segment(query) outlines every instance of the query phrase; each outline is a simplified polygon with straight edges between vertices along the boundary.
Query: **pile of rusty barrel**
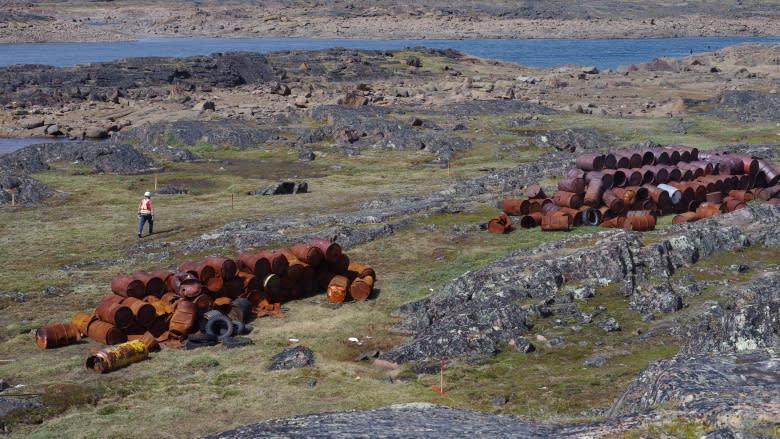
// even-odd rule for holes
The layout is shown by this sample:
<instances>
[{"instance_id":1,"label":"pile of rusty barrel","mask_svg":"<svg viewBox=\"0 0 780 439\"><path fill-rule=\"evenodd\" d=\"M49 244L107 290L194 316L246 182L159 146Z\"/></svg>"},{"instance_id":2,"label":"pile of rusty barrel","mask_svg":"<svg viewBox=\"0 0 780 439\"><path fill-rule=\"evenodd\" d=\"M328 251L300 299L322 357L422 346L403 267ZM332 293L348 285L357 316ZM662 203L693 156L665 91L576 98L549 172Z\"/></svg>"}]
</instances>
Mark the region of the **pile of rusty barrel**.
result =
<instances>
[{"instance_id":1,"label":"pile of rusty barrel","mask_svg":"<svg viewBox=\"0 0 780 439\"><path fill-rule=\"evenodd\" d=\"M537 183L526 187L527 198L512 198L501 201L498 206L503 212L488 222L487 229L494 233L506 233L516 222L524 229L539 226L546 231L562 231L578 225L589 225L642 231L654 229L659 215L677 214L672 220L674 224L694 221L745 207L747 202L755 199L780 204L780 172L766 161L745 155L719 152L700 152L697 148L678 145L670 145L644 149L626 149L604 154L582 154L576 160L576 166L557 182L557 191L549 198ZM510 216L520 217L514 220Z\"/></svg>"},{"instance_id":2,"label":"pile of rusty barrel","mask_svg":"<svg viewBox=\"0 0 780 439\"><path fill-rule=\"evenodd\" d=\"M307 243L297 243L287 248L242 253L235 260L225 257L207 257L200 261L187 261L180 264L176 272L162 270L150 272L142 271L114 276L111 282L112 294L105 296L92 313L80 312L75 314L69 323L58 323L39 328L36 332L36 343L43 349L63 346L77 342L83 335L104 345L117 345L91 355L87 361L87 368L105 372L147 358L149 352L163 342L168 346L190 348L226 342L251 330L246 323L254 317L281 315L280 303L305 297L324 291L329 302L338 303L348 300L363 301L371 295L376 275L372 268L351 261L338 244L316 237Z\"/></svg>"}]
</instances>

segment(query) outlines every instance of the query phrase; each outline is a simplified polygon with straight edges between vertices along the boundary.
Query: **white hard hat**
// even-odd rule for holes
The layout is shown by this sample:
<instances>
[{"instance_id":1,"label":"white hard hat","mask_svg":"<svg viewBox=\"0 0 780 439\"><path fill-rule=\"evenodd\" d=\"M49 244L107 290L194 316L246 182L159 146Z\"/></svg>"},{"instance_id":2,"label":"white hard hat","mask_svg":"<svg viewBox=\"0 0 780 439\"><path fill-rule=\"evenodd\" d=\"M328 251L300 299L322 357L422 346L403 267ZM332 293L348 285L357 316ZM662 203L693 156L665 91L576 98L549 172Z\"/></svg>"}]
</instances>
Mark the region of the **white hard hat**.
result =
<instances>
[{"instance_id":1,"label":"white hard hat","mask_svg":"<svg viewBox=\"0 0 780 439\"><path fill-rule=\"evenodd\" d=\"M149 197L151 196L151 192L147 191L144 193L144 197Z\"/></svg>"}]
</instances>

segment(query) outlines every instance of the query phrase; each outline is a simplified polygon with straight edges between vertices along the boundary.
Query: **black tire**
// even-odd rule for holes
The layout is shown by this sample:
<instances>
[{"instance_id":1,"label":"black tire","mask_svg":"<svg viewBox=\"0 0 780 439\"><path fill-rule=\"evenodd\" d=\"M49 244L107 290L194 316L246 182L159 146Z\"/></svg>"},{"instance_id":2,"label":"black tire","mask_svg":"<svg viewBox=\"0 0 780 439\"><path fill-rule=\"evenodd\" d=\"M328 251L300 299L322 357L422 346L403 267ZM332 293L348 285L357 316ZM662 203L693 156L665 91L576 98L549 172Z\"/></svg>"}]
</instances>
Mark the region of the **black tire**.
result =
<instances>
[{"instance_id":1,"label":"black tire","mask_svg":"<svg viewBox=\"0 0 780 439\"><path fill-rule=\"evenodd\" d=\"M245 322L237 320L232 320L233 327L233 331L232 335L234 336L247 334Z\"/></svg>"},{"instance_id":2,"label":"black tire","mask_svg":"<svg viewBox=\"0 0 780 439\"><path fill-rule=\"evenodd\" d=\"M216 336L218 340L222 340L226 338L231 336L233 332L233 324L228 318L223 315L219 315L218 317L215 317L209 320L206 325L206 333Z\"/></svg>"},{"instance_id":3,"label":"black tire","mask_svg":"<svg viewBox=\"0 0 780 439\"><path fill-rule=\"evenodd\" d=\"M203 314L203 318L208 321L221 316L224 317L224 315L221 311L214 309L213 309Z\"/></svg>"},{"instance_id":4,"label":"black tire","mask_svg":"<svg viewBox=\"0 0 780 439\"><path fill-rule=\"evenodd\" d=\"M218 341L215 340L211 341L196 342L189 339L187 339L183 346L185 350L190 350L199 348L203 347L214 346L218 344Z\"/></svg>"},{"instance_id":5,"label":"black tire","mask_svg":"<svg viewBox=\"0 0 780 439\"><path fill-rule=\"evenodd\" d=\"M252 308L252 303L246 298L241 297L233 300L231 304L233 306L240 308L245 316L250 316Z\"/></svg>"},{"instance_id":6,"label":"black tire","mask_svg":"<svg viewBox=\"0 0 780 439\"><path fill-rule=\"evenodd\" d=\"M202 343L217 342L217 338L215 335L206 333L194 333L188 335L187 340L191 341L195 343Z\"/></svg>"},{"instance_id":7,"label":"black tire","mask_svg":"<svg viewBox=\"0 0 780 439\"><path fill-rule=\"evenodd\" d=\"M254 344L253 340L247 337L228 337L222 340L222 344L228 349L242 347L252 345Z\"/></svg>"}]
</instances>

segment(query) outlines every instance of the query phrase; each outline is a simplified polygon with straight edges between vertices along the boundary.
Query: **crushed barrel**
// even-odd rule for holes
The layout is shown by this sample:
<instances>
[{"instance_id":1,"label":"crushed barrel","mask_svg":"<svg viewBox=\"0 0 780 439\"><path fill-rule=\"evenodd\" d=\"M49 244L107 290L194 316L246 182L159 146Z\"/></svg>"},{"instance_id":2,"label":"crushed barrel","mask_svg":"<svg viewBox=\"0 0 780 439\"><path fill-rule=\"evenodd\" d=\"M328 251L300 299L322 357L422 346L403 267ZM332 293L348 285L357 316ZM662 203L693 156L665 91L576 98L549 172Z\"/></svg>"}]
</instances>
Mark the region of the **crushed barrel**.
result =
<instances>
[{"instance_id":1,"label":"crushed barrel","mask_svg":"<svg viewBox=\"0 0 780 439\"><path fill-rule=\"evenodd\" d=\"M66 346L78 342L80 338L79 330L71 323L56 323L38 328L35 333L36 344L42 349L48 349Z\"/></svg>"},{"instance_id":2,"label":"crushed barrel","mask_svg":"<svg viewBox=\"0 0 780 439\"><path fill-rule=\"evenodd\" d=\"M105 373L113 371L126 366L130 364L142 361L149 357L149 349L146 343L142 340L138 339L112 346L106 348L90 355L86 361L86 368L98 372Z\"/></svg>"}]
</instances>

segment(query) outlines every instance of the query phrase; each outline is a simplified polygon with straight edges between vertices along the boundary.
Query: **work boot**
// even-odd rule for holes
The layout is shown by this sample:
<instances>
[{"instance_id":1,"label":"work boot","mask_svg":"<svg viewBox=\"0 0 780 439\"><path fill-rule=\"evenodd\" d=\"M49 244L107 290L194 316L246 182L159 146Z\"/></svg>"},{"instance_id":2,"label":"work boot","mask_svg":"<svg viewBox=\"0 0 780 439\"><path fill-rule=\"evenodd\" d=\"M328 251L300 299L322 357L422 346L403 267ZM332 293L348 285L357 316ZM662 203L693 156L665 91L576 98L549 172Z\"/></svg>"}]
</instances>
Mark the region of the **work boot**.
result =
<instances>
[{"instance_id":1,"label":"work boot","mask_svg":"<svg viewBox=\"0 0 780 439\"><path fill-rule=\"evenodd\" d=\"M138 235L138 238L140 238L142 237L141 233L138 233L137 237Z\"/></svg>"}]
</instances>

